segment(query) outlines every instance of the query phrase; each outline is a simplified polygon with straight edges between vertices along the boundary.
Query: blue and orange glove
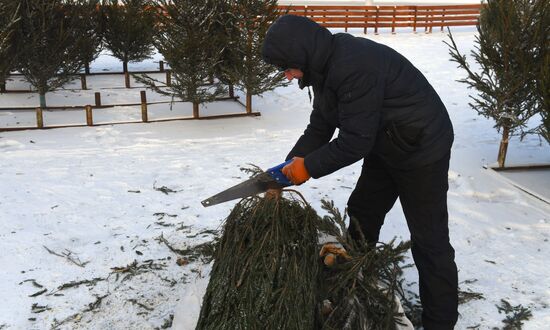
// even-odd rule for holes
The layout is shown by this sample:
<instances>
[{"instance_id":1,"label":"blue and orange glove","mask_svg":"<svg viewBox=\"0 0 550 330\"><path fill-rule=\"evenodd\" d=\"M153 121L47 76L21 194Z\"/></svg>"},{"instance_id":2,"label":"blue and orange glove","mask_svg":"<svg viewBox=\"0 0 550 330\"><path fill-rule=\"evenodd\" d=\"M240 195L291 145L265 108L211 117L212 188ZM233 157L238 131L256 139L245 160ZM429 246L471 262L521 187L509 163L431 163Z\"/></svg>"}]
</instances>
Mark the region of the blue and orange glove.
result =
<instances>
[{"instance_id":1,"label":"blue and orange glove","mask_svg":"<svg viewBox=\"0 0 550 330\"><path fill-rule=\"evenodd\" d=\"M311 178L304 164L304 158L300 157L294 157L292 162L284 167L283 166L282 173L295 185L299 185L305 182Z\"/></svg>"}]
</instances>

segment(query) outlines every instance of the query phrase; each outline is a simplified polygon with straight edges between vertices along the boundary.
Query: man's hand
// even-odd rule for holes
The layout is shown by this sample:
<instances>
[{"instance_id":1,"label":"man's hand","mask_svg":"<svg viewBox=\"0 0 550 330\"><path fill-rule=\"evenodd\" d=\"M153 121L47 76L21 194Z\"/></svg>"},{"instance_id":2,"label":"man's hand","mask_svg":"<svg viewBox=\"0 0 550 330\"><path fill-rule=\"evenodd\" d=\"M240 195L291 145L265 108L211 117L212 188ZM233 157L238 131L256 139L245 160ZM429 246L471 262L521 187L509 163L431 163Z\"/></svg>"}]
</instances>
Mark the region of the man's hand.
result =
<instances>
[{"instance_id":1,"label":"man's hand","mask_svg":"<svg viewBox=\"0 0 550 330\"><path fill-rule=\"evenodd\" d=\"M282 172L294 185L299 185L305 182L311 178L304 164L304 158L300 157L294 157L292 162L284 167L283 166Z\"/></svg>"}]
</instances>

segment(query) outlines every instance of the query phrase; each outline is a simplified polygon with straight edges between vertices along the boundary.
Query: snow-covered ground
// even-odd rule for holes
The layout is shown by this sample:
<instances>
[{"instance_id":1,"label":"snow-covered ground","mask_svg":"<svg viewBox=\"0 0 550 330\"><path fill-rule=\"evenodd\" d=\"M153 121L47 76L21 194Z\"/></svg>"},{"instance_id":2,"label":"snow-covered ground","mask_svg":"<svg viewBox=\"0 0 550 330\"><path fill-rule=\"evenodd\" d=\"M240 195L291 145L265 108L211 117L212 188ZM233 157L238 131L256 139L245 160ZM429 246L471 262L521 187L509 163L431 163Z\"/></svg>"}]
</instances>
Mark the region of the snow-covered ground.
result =
<instances>
[{"instance_id":1,"label":"snow-covered ground","mask_svg":"<svg viewBox=\"0 0 550 330\"><path fill-rule=\"evenodd\" d=\"M164 242L177 249L191 248L212 238L209 230L217 230L235 202L203 209L200 201L247 178L239 169L250 162L265 168L281 162L307 124L311 106L306 92L292 85L254 99L254 106L263 116L205 121L184 121L0 133L0 308L0 329L45 329L57 326L64 329L151 329L169 325L175 313L174 328L193 329L211 268L199 261L176 263L178 256ZM450 171L449 209L451 238L456 251L461 290L482 293L485 299L471 301L460 306L460 318L456 329L501 327L504 316L494 307L503 299L529 307L534 315L523 329L547 329L550 322L550 284L547 262L550 258L550 206L516 188L498 174L482 167L495 162L499 138L490 121L480 117L468 105L469 89L455 81L463 75L448 58L444 33L367 35L396 49L406 56L427 76L447 106L453 121L456 135ZM319 212L321 198L332 199L342 210L358 177L361 164L357 163L319 180L312 180L298 188ZM550 147L533 136L522 140L512 139L508 155L508 164L550 163ZM386 242L394 236L407 240L409 235L400 206L396 205L388 215L381 237ZM33 112L0 112L0 127L33 121ZM85 92L66 90L47 95L49 102L76 102ZM464 53L473 48L474 33L465 29L454 35ZM0 95L0 104L12 106L29 102L30 94ZM217 113L242 109L232 101L207 105L205 110ZM105 118L139 114L139 107L106 110ZM94 66L118 66L118 62L103 55ZM407 270L406 282L416 283L416 271ZM49 123L64 122L59 113L52 113ZM138 69L154 69L153 61L134 66ZM105 90L125 97L125 90ZM550 174L546 172L538 181L547 180ZM159 111L167 113L170 105L166 105Z\"/></svg>"}]
</instances>

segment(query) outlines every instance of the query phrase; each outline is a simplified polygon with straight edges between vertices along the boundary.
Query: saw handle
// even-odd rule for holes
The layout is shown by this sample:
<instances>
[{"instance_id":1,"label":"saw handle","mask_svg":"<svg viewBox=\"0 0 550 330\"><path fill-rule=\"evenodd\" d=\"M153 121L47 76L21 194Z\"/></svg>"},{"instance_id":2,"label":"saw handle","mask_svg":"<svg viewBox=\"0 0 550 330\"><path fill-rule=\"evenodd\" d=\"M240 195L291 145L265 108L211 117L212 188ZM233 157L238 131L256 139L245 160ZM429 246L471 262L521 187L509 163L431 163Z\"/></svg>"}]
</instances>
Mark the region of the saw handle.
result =
<instances>
[{"instance_id":1,"label":"saw handle","mask_svg":"<svg viewBox=\"0 0 550 330\"><path fill-rule=\"evenodd\" d=\"M274 167L268 169L266 172L283 187L291 186L293 185L291 181L282 173L282 168L287 165L291 163L293 160L291 159Z\"/></svg>"}]
</instances>

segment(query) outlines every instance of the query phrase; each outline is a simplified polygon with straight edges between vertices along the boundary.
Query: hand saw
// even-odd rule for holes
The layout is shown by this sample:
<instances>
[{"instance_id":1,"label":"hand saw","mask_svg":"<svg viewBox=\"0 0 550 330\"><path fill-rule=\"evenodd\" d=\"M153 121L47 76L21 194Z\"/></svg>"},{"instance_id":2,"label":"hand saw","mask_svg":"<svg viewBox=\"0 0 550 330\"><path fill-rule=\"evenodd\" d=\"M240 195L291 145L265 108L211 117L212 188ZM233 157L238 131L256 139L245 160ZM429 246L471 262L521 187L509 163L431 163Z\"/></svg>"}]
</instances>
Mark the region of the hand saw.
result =
<instances>
[{"instance_id":1,"label":"hand saw","mask_svg":"<svg viewBox=\"0 0 550 330\"><path fill-rule=\"evenodd\" d=\"M266 171L230 188L227 189L201 202L204 207L207 207L240 198L243 198L265 192L270 189L279 189L293 185L282 172L283 167L292 162L292 159L283 163L271 168Z\"/></svg>"}]
</instances>

